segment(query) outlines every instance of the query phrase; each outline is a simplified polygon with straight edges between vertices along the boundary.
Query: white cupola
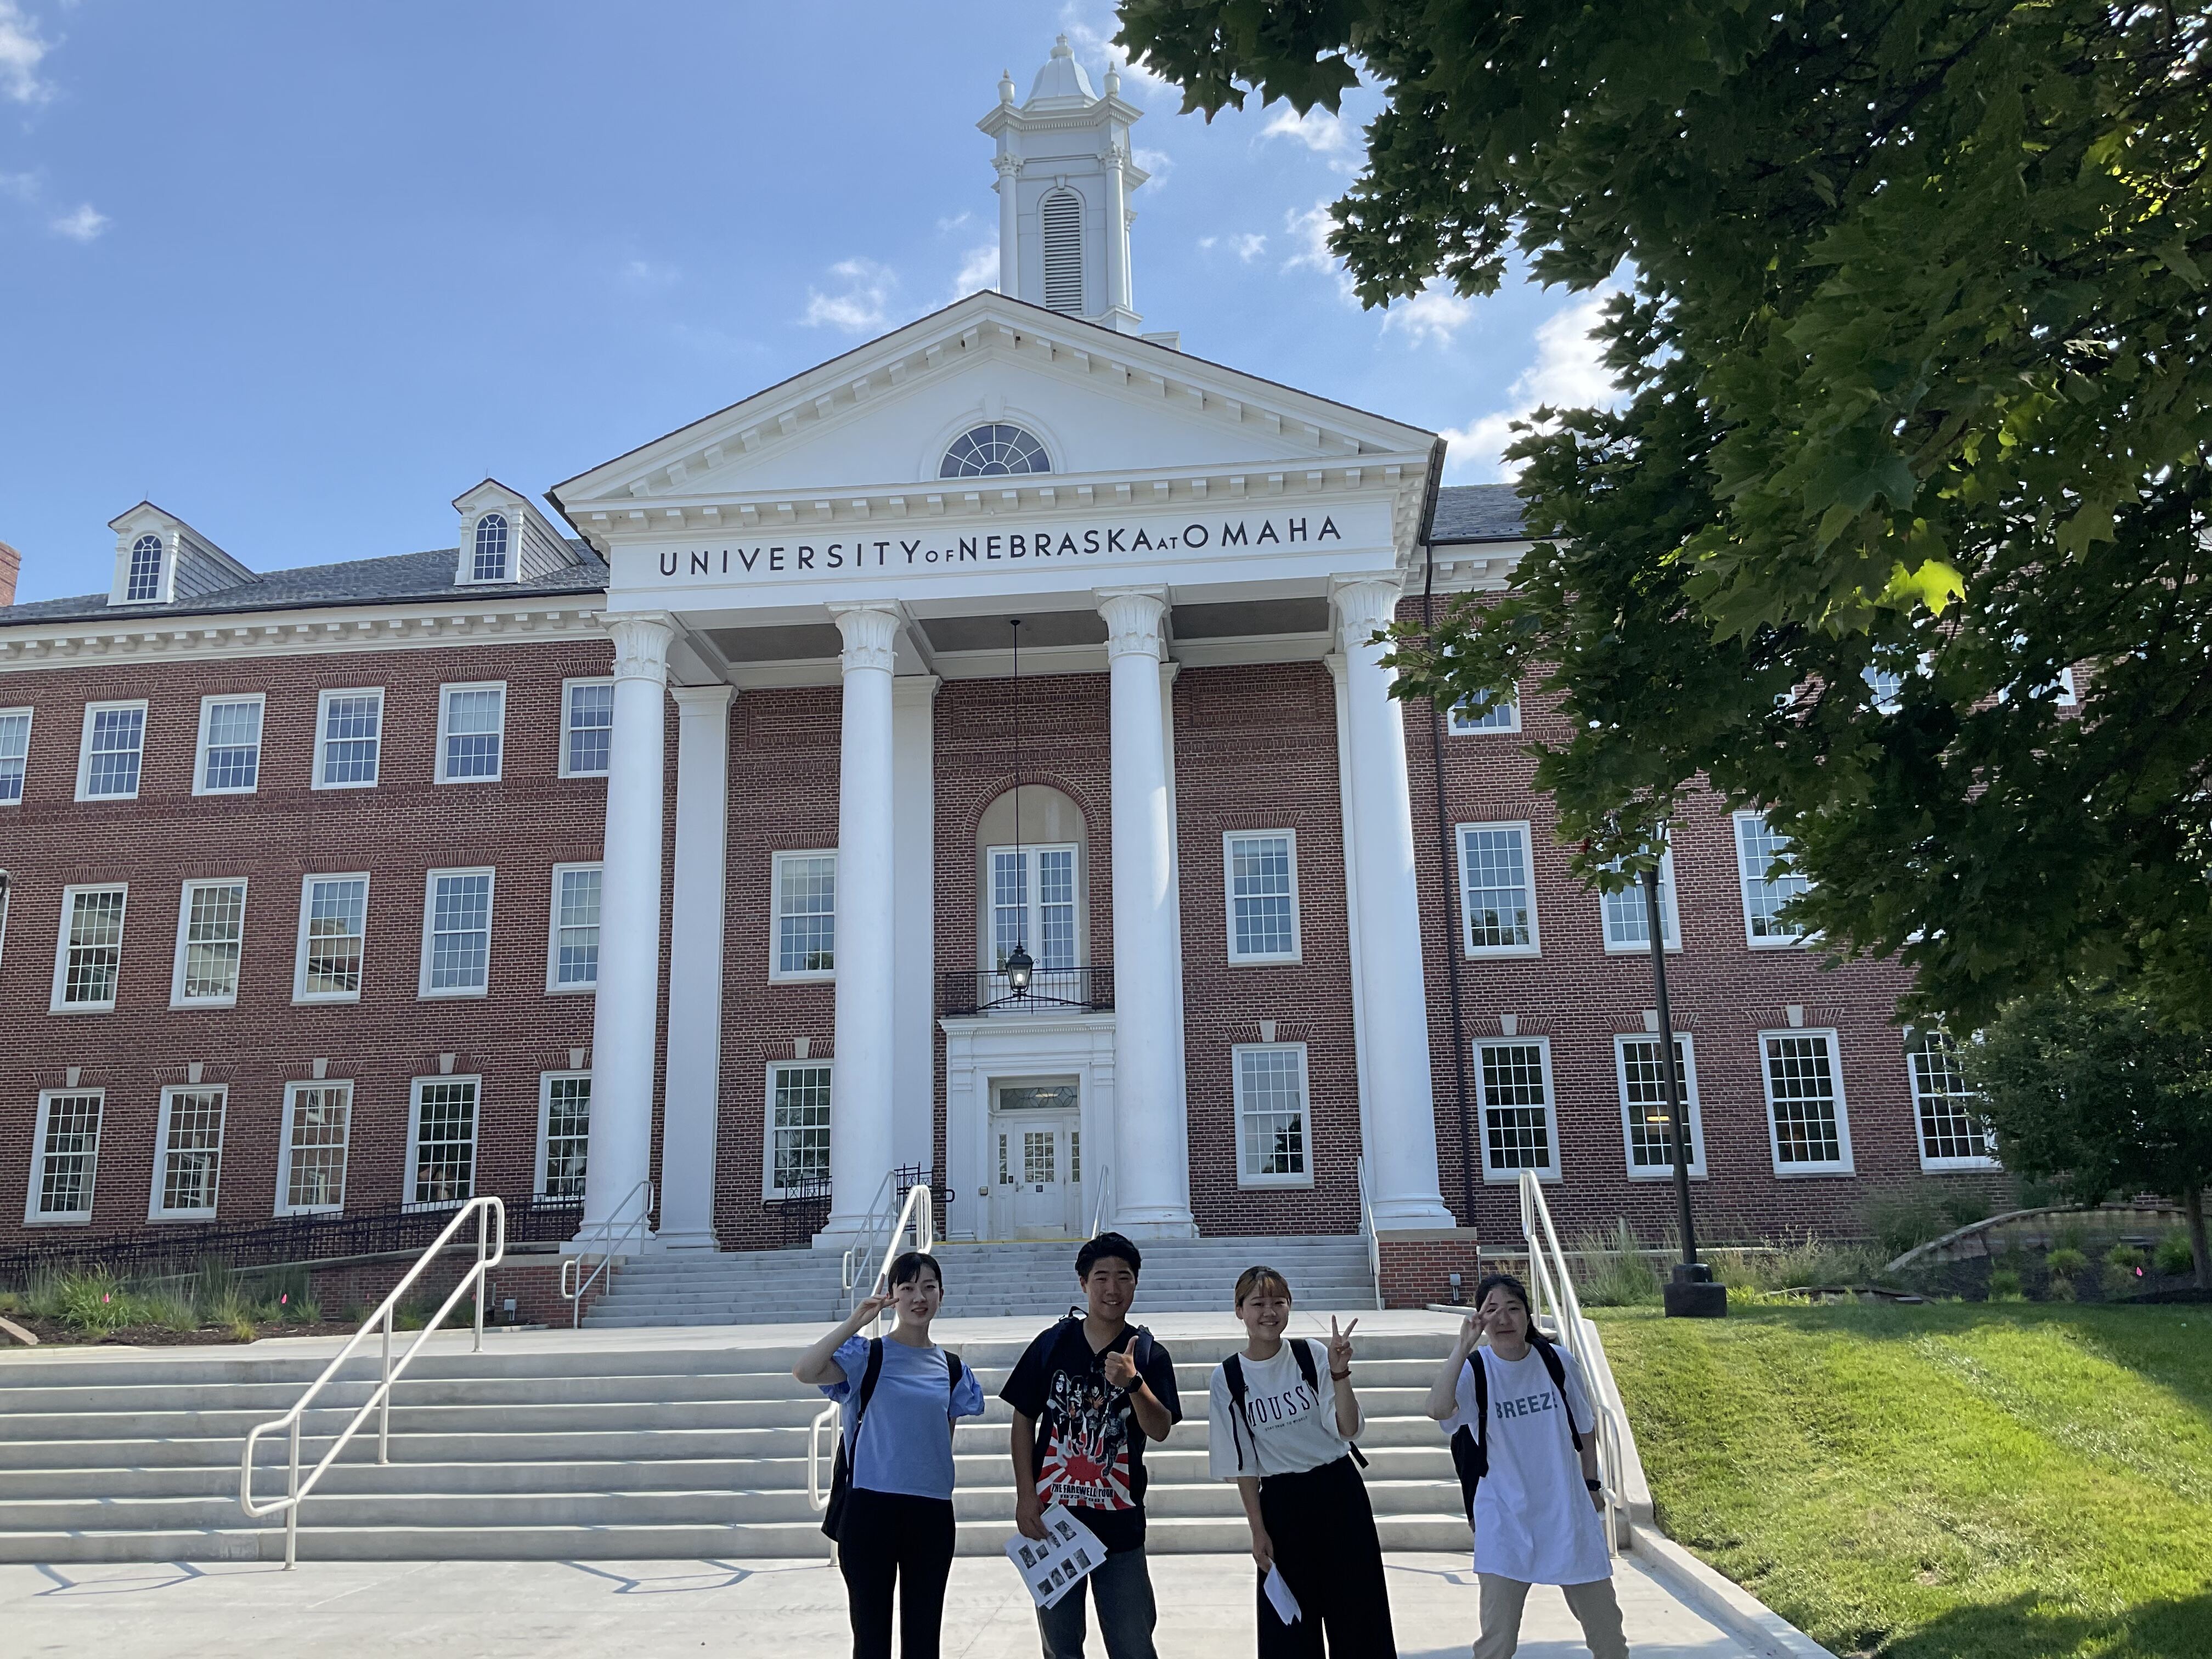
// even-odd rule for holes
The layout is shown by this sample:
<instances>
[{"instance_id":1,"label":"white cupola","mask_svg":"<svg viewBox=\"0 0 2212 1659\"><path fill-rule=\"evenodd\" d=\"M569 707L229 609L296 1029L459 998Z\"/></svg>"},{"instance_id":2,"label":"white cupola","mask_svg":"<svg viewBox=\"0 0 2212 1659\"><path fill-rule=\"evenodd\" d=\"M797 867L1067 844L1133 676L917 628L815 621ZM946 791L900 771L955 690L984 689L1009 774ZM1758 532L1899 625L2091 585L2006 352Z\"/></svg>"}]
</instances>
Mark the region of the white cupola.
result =
<instances>
[{"instance_id":1,"label":"white cupola","mask_svg":"<svg viewBox=\"0 0 2212 1659\"><path fill-rule=\"evenodd\" d=\"M1129 334L1140 332L1131 281L1128 198L1149 176L1131 160L1128 131L1143 113L1121 97L1119 74L1109 66L1099 94L1062 34L1036 78L1027 101L1018 105L1011 73L1001 74L999 104L978 125L995 139L1000 211L1001 292Z\"/></svg>"}]
</instances>

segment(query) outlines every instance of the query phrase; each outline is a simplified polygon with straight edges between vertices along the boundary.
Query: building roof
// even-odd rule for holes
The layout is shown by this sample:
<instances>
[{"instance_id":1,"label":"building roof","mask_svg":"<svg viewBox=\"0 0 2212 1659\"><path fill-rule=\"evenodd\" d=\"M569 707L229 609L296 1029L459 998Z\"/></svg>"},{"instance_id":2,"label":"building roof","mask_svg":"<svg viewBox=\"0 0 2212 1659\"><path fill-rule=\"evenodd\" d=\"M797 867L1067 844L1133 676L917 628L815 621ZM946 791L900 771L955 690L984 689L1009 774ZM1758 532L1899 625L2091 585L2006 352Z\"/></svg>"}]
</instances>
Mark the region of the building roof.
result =
<instances>
[{"instance_id":1,"label":"building roof","mask_svg":"<svg viewBox=\"0 0 2212 1659\"><path fill-rule=\"evenodd\" d=\"M0 627L46 623L113 620L143 626L172 617L352 605L489 599L532 594L574 594L603 592L607 585L607 566L584 543L568 539L580 562L537 579L513 583L465 585L456 583L457 556L451 546L416 553L313 566L258 574L248 581L167 605L115 606L104 592L0 607Z\"/></svg>"},{"instance_id":2,"label":"building roof","mask_svg":"<svg viewBox=\"0 0 2212 1659\"><path fill-rule=\"evenodd\" d=\"M1495 484L1443 487L1438 490L1428 541L1432 544L1524 540L1522 505L1515 484Z\"/></svg>"}]
</instances>

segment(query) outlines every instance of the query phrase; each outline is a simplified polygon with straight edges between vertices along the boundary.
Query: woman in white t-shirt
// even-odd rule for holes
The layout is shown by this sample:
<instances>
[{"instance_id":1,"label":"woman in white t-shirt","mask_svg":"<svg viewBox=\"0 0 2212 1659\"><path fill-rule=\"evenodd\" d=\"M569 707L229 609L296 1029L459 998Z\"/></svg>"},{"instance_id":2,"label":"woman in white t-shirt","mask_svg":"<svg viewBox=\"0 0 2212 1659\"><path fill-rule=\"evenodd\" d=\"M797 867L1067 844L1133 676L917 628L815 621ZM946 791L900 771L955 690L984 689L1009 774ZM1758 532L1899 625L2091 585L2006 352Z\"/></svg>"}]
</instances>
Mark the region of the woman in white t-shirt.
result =
<instances>
[{"instance_id":1,"label":"woman in white t-shirt","mask_svg":"<svg viewBox=\"0 0 2212 1659\"><path fill-rule=\"evenodd\" d=\"M1250 1528L1260 1582L1257 1595L1259 1659L1320 1659L1325 1650L1331 1659L1395 1658L1395 1651L1376 1528L1352 1447L1362 1421L1351 1382L1352 1323L1340 1332L1333 1317L1327 1346L1310 1339L1284 1337L1291 1313L1291 1292L1285 1277L1268 1267L1253 1267L1236 1283L1236 1311L1248 1331L1247 1347L1214 1369L1209 1385L1209 1472L1213 1478L1236 1480ZM1299 1611L1296 1622L1285 1622L1267 1592L1269 1570L1278 1569Z\"/></svg>"},{"instance_id":2,"label":"woman in white t-shirt","mask_svg":"<svg viewBox=\"0 0 2212 1659\"><path fill-rule=\"evenodd\" d=\"M1431 1390L1426 1409L1449 1435L1470 1429L1487 1464L1473 1501L1474 1564L1480 1583L1480 1632L1472 1659L1507 1659L1516 1651L1527 1592L1533 1583L1559 1585L1595 1659L1628 1659L1622 1619L1611 1583L1611 1563L1601 1519L1603 1503L1595 1450L1595 1419L1575 1360L1532 1329L1526 1288L1510 1274L1491 1274L1478 1285L1475 1310Z\"/></svg>"}]
</instances>

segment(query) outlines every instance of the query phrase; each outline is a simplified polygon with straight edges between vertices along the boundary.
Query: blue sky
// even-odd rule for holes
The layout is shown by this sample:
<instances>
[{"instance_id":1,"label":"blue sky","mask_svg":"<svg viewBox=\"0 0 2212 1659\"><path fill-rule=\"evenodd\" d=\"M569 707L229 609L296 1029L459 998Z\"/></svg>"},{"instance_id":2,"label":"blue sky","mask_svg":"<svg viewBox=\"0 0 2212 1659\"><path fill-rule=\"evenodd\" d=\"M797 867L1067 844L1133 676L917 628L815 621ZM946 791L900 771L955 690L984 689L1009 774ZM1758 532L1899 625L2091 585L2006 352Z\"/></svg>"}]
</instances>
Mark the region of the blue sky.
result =
<instances>
[{"instance_id":1,"label":"blue sky","mask_svg":"<svg viewBox=\"0 0 2212 1659\"><path fill-rule=\"evenodd\" d=\"M1023 92L1062 30L1097 79L1114 25L1106 3L578 3L572 0L388 0L343 6L161 0L0 0L0 538L24 553L22 599L103 589L113 553L106 520L149 496L260 570L434 547L452 537L451 498L489 473L534 492L996 279L991 142L975 130L1006 67ZM1355 96L1342 123L1256 108L1204 124L1170 90L1133 72L1123 90L1148 112L1133 141L1153 179L1135 195L1134 279L1147 328L1180 328L1187 350L1453 435L1453 481L1493 480L1504 419L1540 402L1603 396L1585 339L1590 301L1525 287L1473 304L1435 294L1386 313L1361 312L1318 244L1322 209L1355 170L1373 94Z\"/></svg>"}]
</instances>

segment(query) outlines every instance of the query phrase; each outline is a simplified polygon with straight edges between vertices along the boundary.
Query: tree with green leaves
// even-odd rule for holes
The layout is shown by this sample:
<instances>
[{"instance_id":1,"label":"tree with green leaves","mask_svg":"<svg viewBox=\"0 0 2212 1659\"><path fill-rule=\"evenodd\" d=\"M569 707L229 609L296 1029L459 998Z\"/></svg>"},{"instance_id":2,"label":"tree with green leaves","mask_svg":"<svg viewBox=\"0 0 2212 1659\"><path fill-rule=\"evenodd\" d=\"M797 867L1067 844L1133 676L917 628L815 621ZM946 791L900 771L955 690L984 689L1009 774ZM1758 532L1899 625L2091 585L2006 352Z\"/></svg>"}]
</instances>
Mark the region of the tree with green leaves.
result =
<instances>
[{"instance_id":1,"label":"tree with green leaves","mask_svg":"<svg viewBox=\"0 0 2212 1659\"><path fill-rule=\"evenodd\" d=\"M1795 915L1840 955L1901 955L1916 971L1917 1005L1963 1030L2070 975L2136 976L2180 1019L2212 1003L2212 554L2206 551L2212 410L2212 96L2206 9L2070 0L1673 0L1642 5L1431 0L1123 0L1121 43L1208 114L1258 94L1328 109L1364 78L1387 97L1330 240L1368 304L1387 304L1438 281L1467 295L1492 291L1514 266L1578 290L1616 282L1599 337L1623 393L1617 409L1544 411L1513 447L1533 548L1503 596L1457 600L1427 634L1398 629L1400 695L1460 702L1515 682L1557 692L1571 738L1540 747L1538 772L1586 878L1619 886L1655 858L1662 826L1705 789L1765 811L1812 884Z\"/></svg>"},{"instance_id":2,"label":"tree with green leaves","mask_svg":"<svg viewBox=\"0 0 2212 1659\"><path fill-rule=\"evenodd\" d=\"M2051 1182L2075 1203L2095 1204L2112 1195L2147 1192L2179 1194L2186 1212L2197 1285L2212 1290L2212 1261L2208 1254L2203 1191L2212 1181L2212 1035L2175 1030L2144 997L2106 987L2052 990L2011 1005L1965 1050L1966 1067L2008 1168L2030 1179Z\"/></svg>"}]
</instances>

